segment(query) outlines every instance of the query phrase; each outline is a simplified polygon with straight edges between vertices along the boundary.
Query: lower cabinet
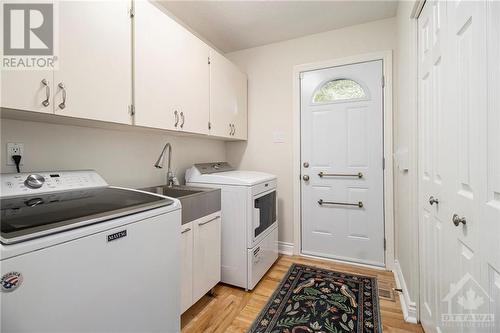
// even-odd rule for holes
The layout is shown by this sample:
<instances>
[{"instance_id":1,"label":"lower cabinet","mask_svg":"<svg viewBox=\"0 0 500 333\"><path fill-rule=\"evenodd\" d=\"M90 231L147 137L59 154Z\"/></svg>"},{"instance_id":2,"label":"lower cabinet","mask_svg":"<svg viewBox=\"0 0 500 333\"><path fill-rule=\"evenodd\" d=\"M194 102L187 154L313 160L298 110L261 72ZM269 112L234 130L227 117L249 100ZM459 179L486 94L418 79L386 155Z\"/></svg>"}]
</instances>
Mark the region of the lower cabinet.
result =
<instances>
[{"instance_id":1,"label":"lower cabinet","mask_svg":"<svg viewBox=\"0 0 500 333\"><path fill-rule=\"evenodd\" d=\"M221 218L219 212L204 217L189 223L183 225L181 229L182 237L182 245L181 254L182 258L181 269L181 311L183 312L196 302L220 281L221 277Z\"/></svg>"},{"instance_id":2,"label":"lower cabinet","mask_svg":"<svg viewBox=\"0 0 500 333\"><path fill-rule=\"evenodd\" d=\"M192 287L193 277L193 222L192 222L182 225L181 230L181 314L186 310L192 305L193 297Z\"/></svg>"}]
</instances>

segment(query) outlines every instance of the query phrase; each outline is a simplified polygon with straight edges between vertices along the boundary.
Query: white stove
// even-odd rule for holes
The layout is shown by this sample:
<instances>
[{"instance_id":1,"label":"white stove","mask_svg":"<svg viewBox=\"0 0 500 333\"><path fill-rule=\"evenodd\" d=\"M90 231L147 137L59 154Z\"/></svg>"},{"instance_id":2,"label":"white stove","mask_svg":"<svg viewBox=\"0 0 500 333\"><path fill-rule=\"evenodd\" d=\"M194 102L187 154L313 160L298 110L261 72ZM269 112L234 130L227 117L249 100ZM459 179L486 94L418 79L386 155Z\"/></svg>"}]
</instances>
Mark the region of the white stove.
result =
<instances>
[{"instance_id":1,"label":"white stove","mask_svg":"<svg viewBox=\"0 0 500 333\"><path fill-rule=\"evenodd\" d=\"M0 174L1 191L0 196L0 307L1 317L0 332L140 332L180 332L180 303L179 298L180 278L178 274L181 214L179 201L140 191L109 186L95 171L62 171L31 174Z\"/></svg>"},{"instance_id":2,"label":"white stove","mask_svg":"<svg viewBox=\"0 0 500 333\"><path fill-rule=\"evenodd\" d=\"M222 268L221 277L223 282L250 290L254 287L277 259L278 255L277 183L276 176L260 172L235 170L226 162L216 162L212 163L196 164L186 171L186 184L195 186L216 187L221 189L222 246L222 256L221 260Z\"/></svg>"}]
</instances>

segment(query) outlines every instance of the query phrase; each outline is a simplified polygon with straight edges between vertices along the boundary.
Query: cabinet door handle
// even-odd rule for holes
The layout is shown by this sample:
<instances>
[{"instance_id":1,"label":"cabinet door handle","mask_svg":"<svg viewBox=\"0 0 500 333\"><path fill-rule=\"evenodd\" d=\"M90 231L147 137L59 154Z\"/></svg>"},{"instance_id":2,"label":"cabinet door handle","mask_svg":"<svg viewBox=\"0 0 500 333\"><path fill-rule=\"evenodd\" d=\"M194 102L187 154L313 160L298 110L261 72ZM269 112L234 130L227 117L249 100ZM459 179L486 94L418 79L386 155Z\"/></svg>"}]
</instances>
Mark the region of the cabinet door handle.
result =
<instances>
[{"instance_id":1,"label":"cabinet door handle","mask_svg":"<svg viewBox=\"0 0 500 333\"><path fill-rule=\"evenodd\" d=\"M66 106L66 91L65 86L62 81L58 85L58 86L62 91L62 101L58 106L61 110L65 108Z\"/></svg>"},{"instance_id":2,"label":"cabinet door handle","mask_svg":"<svg viewBox=\"0 0 500 333\"><path fill-rule=\"evenodd\" d=\"M192 228L188 228L184 230L180 233L182 234L186 233L192 230L190 229Z\"/></svg>"},{"instance_id":3,"label":"cabinet door handle","mask_svg":"<svg viewBox=\"0 0 500 333\"><path fill-rule=\"evenodd\" d=\"M185 122L185 118L183 112L181 112L180 115L182 121L180 125L181 128L183 128Z\"/></svg>"},{"instance_id":4,"label":"cabinet door handle","mask_svg":"<svg viewBox=\"0 0 500 333\"><path fill-rule=\"evenodd\" d=\"M49 82L45 79L44 79L40 82L45 86L46 94L46 98L43 102L42 100L42 104L44 107L48 107L50 104L50 89Z\"/></svg>"},{"instance_id":5,"label":"cabinet door handle","mask_svg":"<svg viewBox=\"0 0 500 333\"><path fill-rule=\"evenodd\" d=\"M220 218L220 216L216 216L218 217L215 217L205 222L198 223L199 226L202 226L216 220Z\"/></svg>"},{"instance_id":6,"label":"cabinet door handle","mask_svg":"<svg viewBox=\"0 0 500 333\"><path fill-rule=\"evenodd\" d=\"M236 128L234 124L233 125L233 136L234 136L236 132Z\"/></svg>"},{"instance_id":7,"label":"cabinet door handle","mask_svg":"<svg viewBox=\"0 0 500 333\"><path fill-rule=\"evenodd\" d=\"M174 127L177 127L179 122L179 117L177 109L176 111L175 109L174 114L175 120Z\"/></svg>"},{"instance_id":8,"label":"cabinet door handle","mask_svg":"<svg viewBox=\"0 0 500 333\"><path fill-rule=\"evenodd\" d=\"M232 124L229 124L229 126L230 130L229 135L232 135Z\"/></svg>"}]
</instances>

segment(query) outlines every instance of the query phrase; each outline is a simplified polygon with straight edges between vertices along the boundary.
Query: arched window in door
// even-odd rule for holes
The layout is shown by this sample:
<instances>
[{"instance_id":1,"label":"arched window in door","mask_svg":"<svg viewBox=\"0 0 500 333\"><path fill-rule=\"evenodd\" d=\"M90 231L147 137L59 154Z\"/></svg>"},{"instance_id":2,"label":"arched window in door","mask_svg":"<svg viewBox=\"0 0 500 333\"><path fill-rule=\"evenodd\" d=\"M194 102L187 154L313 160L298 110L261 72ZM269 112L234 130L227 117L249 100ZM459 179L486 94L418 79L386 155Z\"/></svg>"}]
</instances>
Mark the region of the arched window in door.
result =
<instances>
[{"instance_id":1,"label":"arched window in door","mask_svg":"<svg viewBox=\"0 0 500 333\"><path fill-rule=\"evenodd\" d=\"M319 87L313 95L313 103L325 103L338 101L343 100L363 99L367 97L365 92L361 85L354 81L349 79L336 79L328 81Z\"/></svg>"}]
</instances>

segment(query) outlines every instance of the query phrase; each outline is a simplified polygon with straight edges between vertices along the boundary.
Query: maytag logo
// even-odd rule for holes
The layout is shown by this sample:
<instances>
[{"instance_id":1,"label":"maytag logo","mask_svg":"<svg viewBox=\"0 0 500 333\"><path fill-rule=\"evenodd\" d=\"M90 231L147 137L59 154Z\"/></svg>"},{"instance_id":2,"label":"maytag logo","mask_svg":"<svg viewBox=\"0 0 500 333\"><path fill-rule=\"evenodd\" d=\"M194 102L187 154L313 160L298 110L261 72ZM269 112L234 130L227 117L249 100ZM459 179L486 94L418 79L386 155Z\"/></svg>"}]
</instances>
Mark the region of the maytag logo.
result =
<instances>
[{"instance_id":1,"label":"maytag logo","mask_svg":"<svg viewBox=\"0 0 500 333\"><path fill-rule=\"evenodd\" d=\"M109 235L107 237L107 241L110 242L127 236L127 230L123 230Z\"/></svg>"}]
</instances>

